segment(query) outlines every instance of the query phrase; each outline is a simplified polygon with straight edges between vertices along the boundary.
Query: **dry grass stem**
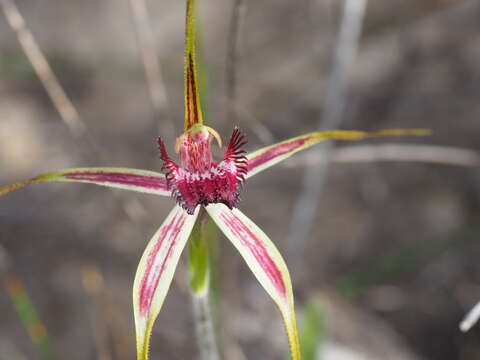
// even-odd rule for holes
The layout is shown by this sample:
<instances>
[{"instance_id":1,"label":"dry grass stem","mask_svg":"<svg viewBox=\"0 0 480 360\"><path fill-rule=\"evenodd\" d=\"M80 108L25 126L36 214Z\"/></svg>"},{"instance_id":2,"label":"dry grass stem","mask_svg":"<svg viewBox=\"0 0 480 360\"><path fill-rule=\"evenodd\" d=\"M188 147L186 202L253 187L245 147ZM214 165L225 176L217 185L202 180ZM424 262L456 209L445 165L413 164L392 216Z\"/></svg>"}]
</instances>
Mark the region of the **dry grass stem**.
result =
<instances>
[{"instance_id":1,"label":"dry grass stem","mask_svg":"<svg viewBox=\"0 0 480 360\"><path fill-rule=\"evenodd\" d=\"M60 116L74 137L83 141L86 147L95 160L101 163L106 161L98 145L88 133L86 124L81 119L76 109L59 82L41 49L35 40L32 33L27 26L24 18L15 4L12 0L0 0L3 11L10 26L15 32L24 52L31 64L35 72L51 99ZM143 210L143 206L138 201L132 200L128 202L123 200L122 196L113 191L115 198L121 201L121 206L127 216L133 223L137 223L141 214L145 213L145 211L137 211L134 215L131 210L133 201L137 209Z\"/></svg>"},{"instance_id":2,"label":"dry grass stem","mask_svg":"<svg viewBox=\"0 0 480 360\"><path fill-rule=\"evenodd\" d=\"M479 301L465 317L460 324L460 328L462 332L466 332L472 328L478 321L480 318L480 303Z\"/></svg>"},{"instance_id":3,"label":"dry grass stem","mask_svg":"<svg viewBox=\"0 0 480 360\"><path fill-rule=\"evenodd\" d=\"M346 103L346 92L348 75L356 55L363 22L368 0L345 0L339 36L335 52L332 71L329 79L326 97L322 116L319 122L319 130L340 128ZM327 173L327 161L317 166L307 168L304 177L300 194L295 204L289 232L289 252L301 258L308 238L325 178ZM331 142L320 144L318 151L329 152L333 146Z\"/></svg>"},{"instance_id":4,"label":"dry grass stem","mask_svg":"<svg viewBox=\"0 0 480 360\"><path fill-rule=\"evenodd\" d=\"M227 40L226 78L227 111L226 118L229 123L236 123L236 118L237 112L235 109L236 94L237 86L236 84L237 80L237 70L238 50L239 36L241 24L245 13L246 8L245 0L235 0L232 10L228 35Z\"/></svg>"},{"instance_id":5,"label":"dry grass stem","mask_svg":"<svg viewBox=\"0 0 480 360\"><path fill-rule=\"evenodd\" d=\"M1 5L9 25L16 34L19 42L24 52L30 61L35 72L45 88L50 98L62 119L70 129L75 136L83 135L86 130L86 126L81 120L75 108L58 81L49 64L46 58L40 49L32 33L28 28L22 15L12 0L1 0Z\"/></svg>"},{"instance_id":6,"label":"dry grass stem","mask_svg":"<svg viewBox=\"0 0 480 360\"><path fill-rule=\"evenodd\" d=\"M154 118L158 121L163 111L169 115L162 122L163 133L167 130L174 136L173 125L171 121L170 112L168 111L169 105L167 93L162 76L160 64L158 60L157 55L152 28L149 18L145 0L129 0L138 46L140 51L144 69L147 86L154 113Z\"/></svg>"},{"instance_id":7,"label":"dry grass stem","mask_svg":"<svg viewBox=\"0 0 480 360\"><path fill-rule=\"evenodd\" d=\"M359 145L347 146L335 149L329 154L319 153L314 151L298 155L295 160L285 163L286 167L292 168L304 166L315 166L324 162L328 158L328 162L341 163L368 162L389 161L400 161L429 163L474 168L480 166L480 153L472 150L457 147L426 145L394 144L386 144L384 145Z\"/></svg>"}]
</instances>

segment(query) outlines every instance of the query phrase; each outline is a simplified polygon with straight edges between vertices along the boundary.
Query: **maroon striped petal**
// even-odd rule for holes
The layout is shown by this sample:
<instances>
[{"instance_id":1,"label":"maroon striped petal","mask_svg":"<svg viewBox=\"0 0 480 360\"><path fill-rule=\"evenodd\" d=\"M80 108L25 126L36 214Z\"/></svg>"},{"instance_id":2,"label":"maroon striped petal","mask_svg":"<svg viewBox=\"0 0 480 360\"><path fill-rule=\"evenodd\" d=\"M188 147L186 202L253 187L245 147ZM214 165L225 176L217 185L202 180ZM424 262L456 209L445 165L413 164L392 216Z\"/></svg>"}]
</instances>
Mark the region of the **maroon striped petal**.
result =
<instances>
[{"instance_id":1,"label":"maroon striped petal","mask_svg":"<svg viewBox=\"0 0 480 360\"><path fill-rule=\"evenodd\" d=\"M340 130L314 132L293 138L284 141L261 149L247 155L248 162L247 165L247 171L246 179L268 168L298 152L325 140L331 139L338 140L358 140L368 138L390 136L423 136L427 135L431 132L426 129L388 129L372 132Z\"/></svg>"},{"instance_id":2,"label":"maroon striped petal","mask_svg":"<svg viewBox=\"0 0 480 360\"><path fill-rule=\"evenodd\" d=\"M170 192L167 185L165 175L156 172L150 171L126 168L75 168L43 174L30 179L0 188L0 196L9 192L27 185L38 182L76 182L89 183L123 189L160 195L169 196Z\"/></svg>"},{"instance_id":3,"label":"maroon striped petal","mask_svg":"<svg viewBox=\"0 0 480 360\"><path fill-rule=\"evenodd\" d=\"M136 273L133 290L133 297L137 345L137 360L148 360L148 351L151 332L154 322L161 308L173 278L174 272L178 263L179 259L195 223L199 210L199 206L193 215L189 215L182 208L176 205L162 225L150 240L142 256Z\"/></svg>"},{"instance_id":4,"label":"maroon striped petal","mask_svg":"<svg viewBox=\"0 0 480 360\"><path fill-rule=\"evenodd\" d=\"M235 208L231 210L223 204L210 204L205 208L217 225L238 250L257 279L278 306L282 314L289 341L291 352L292 360L300 360L300 353L294 308L294 304L292 288L290 277L287 267L281 255L273 243L261 229L241 212Z\"/></svg>"}]
</instances>

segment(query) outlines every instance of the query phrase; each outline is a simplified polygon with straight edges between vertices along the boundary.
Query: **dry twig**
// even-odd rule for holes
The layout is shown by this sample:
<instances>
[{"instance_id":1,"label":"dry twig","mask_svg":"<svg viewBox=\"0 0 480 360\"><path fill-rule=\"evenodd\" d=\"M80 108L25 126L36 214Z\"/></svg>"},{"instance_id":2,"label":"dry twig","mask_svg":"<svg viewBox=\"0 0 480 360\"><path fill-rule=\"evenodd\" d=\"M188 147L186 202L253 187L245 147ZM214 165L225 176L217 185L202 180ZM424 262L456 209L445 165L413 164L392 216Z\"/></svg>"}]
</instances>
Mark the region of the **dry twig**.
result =
<instances>
[{"instance_id":1,"label":"dry twig","mask_svg":"<svg viewBox=\"0 0 480 360\"><path fill-rule=\"evenodd\" d=\"M167 93L161 73L161 68L157 56L151 24L149 18L145 0L129 0L132 14L138 46L140 51L150 98L153 107L154 117L158 121L163 111L169 115L161 122L164 133L166 129L174 136L173 122L171 120ZM168 133L164 136L167 137Z\"/></svg>"},{"instance_id":2,"label":"dry twig","mask_svg":"<svg viewBox=\"0 0 480 360\"><path fill-rule=\"evenodd\" d=\"M32 33L26 25L24 18L12 0L1 0L1 4L3 11L10 26L15 32L24 52L30 61L35 72L42 83L55 107L63 120L75 136L80 136L84 134L86 130L86 126L81 120L75 108L63 89L51 68L46 58L43 54L34 38Z\"/></svg>"},{"instance_id":3,"label":"dry twig","mask_svg":"<svg viewBox=\"0 0 480 360\"><path fill-rule=\"evenodd\" d=\"M465 317L460 324L460 328L462 332L466 332L472 328L478 321L480 318L480 302L478 302L470 311Z\"/></svg>"},{"instance_id":4,"label":"dry twig","mask_svg":"<svg viewBox=\"0 0 480 360\"><path fill-rule=\"evenodd\" d=\"M75 107L60 84L48 62L46 57L35 40L32 33L27 26L24 18L15 4L12 0L0 0L3 11L11 28L15 32L24 52L31 64L35 72L51 99L53 104L70 131L75 138L82 140L92 156L99 162L104 162L104 157L98 145L88 133L86 124L81 119ZM145 212L141 204L137 201L131 201L127 203L120 195L114 192L115 198L121 200L123 210L133 223L137 223L140 216ZM135 207L135 212L130 210Z\"/></svg>"},{"instance_id":5,"label":"dry twig","mask_svg":"<svg viewBox=\"0 0 480 360\"><path fill-rule=\"evenodd\" d=\"M423 145L399 144L386 144L382 145L360 145L346 146L335 149L329 154L314 152L305 153L296 157L294 161L285 162L285 167L315 166L324 162L328 159L329 162L341 163L364 162L395 161L417 162L473 168L480 166L480 153L469 149L447 146Z\"/></svg>"},{"instance_id":6,"label":"dry twig","mask_svg":"<svg viewBox=\"0 0 480 360\"><path fill-rule=\"evenodd\" d=\"M236 123L236 116L237 112L235 108L236 95L237 85L236 87L237 72L238 50L239 37L241 22L245 13L245 0L235 0L232 10L230 21L230 25L227 40L226 78L227 110L226 118L230 122Z\"/></svg>"},{"instance_id":7,"label":"dry twig","mask_svg":"<svg viewBox=\"0 0 480 360\"><path fill-rule=\"evenodd\" d=\"M347 76L356 55L365 12L368 0L345 0L342 21L332 70L326 96L323 114L320 120L319 128L321 130L338 128L342 120L346 101ZM312 224L323 184L326 177L327 167L327 161L318 166L307 168L303 181L301 192L295 204L289 232L289 252L302 255ZM332 141L320 145L318 151L329 152L332 147Z\"/></svg>"}]
</instances>

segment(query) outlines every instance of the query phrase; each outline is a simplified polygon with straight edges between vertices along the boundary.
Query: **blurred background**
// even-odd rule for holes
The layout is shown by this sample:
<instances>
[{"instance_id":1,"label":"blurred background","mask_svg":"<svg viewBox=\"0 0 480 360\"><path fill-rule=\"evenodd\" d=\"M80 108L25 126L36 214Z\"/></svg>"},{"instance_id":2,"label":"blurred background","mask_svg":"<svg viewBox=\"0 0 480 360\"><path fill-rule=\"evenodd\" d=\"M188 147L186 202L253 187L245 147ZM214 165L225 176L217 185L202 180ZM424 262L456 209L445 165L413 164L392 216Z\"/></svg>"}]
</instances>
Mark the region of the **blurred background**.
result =
<instances>
[{"instance_id":1,"label":"blurred background","mask_svg":"<svg viewBox=\"0 0 480 360\"><path fill-rule=\"evenodd\" d=\"M318 151L306 152L247 181L240 207L275 241L290 267L299 314L317 308L313 336L319 359L395 359L480 360L480 326L462 334L458 327L465 313L480 299L480 194L477 151L480 147L480 2L473 0L369 0L356 56L347 74L345 110L338 128L370 130L397 127L420 127L433 129L433 136L422 138L387 138L347 144L339 142L327 158ZM184 2L175 0L149 1L147 5L165 96L152 107L129 1L106 0L60 1L17 0L18 8L88 130L80 133L63 122L36 75L3 13L0 19L0 184L4 185L47 171L68 167L109 166L160 170L155 141L157 134L165 138L170 150L183 125L183 62ZM135 344L131 293L135 270L146 243L172 207L171 199L77 184L38 184L0 199L0 274L4 281L0 290L0 359L134 359ZM239 19L237 50L233 58L236 75L234 107L227 99L231 91L228 39L234 1L200 1L203 73L209 79L204 93L208 122L226 139L236 124L247 133L249 150L314 130L321 126L343 11L343 2L330 0L244 0ZM279 312L225 238L220 237L217 319L224 359L284 359L288 349ZM184 258L153 331L151 359L198 359ZM319 194L307 240L297 241L291 222L297 200L304 190L303 170L327 162L326 177ZM11 298L17 296L15 303L27 325L22 325ZM382 144L404 145L386 149Z\"/></svg>"}]
</instances>

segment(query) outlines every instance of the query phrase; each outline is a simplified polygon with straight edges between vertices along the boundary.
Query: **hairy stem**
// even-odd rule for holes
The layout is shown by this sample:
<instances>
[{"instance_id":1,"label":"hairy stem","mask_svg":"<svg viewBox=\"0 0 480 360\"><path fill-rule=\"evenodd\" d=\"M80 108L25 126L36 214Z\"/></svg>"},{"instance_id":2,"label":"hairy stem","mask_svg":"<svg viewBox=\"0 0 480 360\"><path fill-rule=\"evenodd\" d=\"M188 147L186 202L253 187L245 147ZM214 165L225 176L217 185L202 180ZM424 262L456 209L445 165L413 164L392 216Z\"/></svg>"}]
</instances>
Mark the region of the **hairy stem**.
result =
<instances>
[{"instance_id":1,"label":"hairy stem","mask_svg":"<svg viewBox=\"0 0 480 360\"><path fill-rule=\"evenodd\" d=\"M210 302L210 298L212 263L212 255L215 253L212 248L216 231L212 221L203 210L195 226L190 237L188 246L189 258L188 263L190 282L190 292L192 297L196 334L202 360L219 360L220 357L216 339L215 326Z\"/></svg>"},{"instance_id":2,"label":"hairy stem","mask_svg":"<svg viewBox=\"0 0 480 360\"><path fill-rule=\"evenodd\" d=\"M193 306L195 323L196 334L202 360L219 360L220 358L219 352L216 340L216 336L214 328L214 323L209 300L209 291L203 293L197 294L192 293Z\"/></svg>"}]
</instances>

